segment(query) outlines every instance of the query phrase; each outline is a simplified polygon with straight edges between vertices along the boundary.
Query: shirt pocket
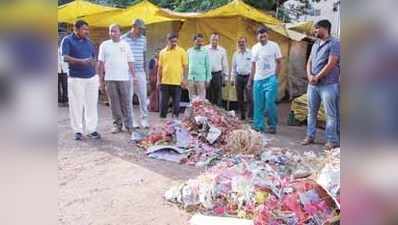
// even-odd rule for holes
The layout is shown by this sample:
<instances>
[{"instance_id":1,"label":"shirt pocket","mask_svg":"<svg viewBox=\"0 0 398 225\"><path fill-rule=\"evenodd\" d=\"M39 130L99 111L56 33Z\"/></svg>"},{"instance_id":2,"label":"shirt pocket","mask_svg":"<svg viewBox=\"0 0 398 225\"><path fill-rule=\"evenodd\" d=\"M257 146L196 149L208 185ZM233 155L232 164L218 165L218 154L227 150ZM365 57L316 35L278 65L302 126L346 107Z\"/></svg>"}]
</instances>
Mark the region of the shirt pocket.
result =
<instances>
[{"instance_id":1,"label":"shirt pocket","mask_svg":"<svg viewBox=\"0 0 398 225\"><path fill-rule=\"evenodd\" d=\"M322 65L327 63L329 58L329 52L330 51L327 50L319 52L316 58L316 61L313 63L320 65L318 64L322 64Z\"/></svg>"},{"instance_id":2,"label":"shirt pocket","mask_svg":"<svg viewBox=\"0 0 398 225\"><path fill-rule=\"evenodd\" d=\"M122 46L119 48L119 50L121 58L125 59L126 58L127 60L127 51L126 47Z\"/></svg>"},{"instance_id":3,"label":"shirt pocket","mask_svg":"<svg viewBox=\"0 0 398 225\"><path fill-rule=\"evenodd\" d=\"M271 69L272 61L274 58L275 57L271 54L264 54L262 55L261 56L261 62L263 70L267 70L266 71Z\"/></svg>"}]
</instances>

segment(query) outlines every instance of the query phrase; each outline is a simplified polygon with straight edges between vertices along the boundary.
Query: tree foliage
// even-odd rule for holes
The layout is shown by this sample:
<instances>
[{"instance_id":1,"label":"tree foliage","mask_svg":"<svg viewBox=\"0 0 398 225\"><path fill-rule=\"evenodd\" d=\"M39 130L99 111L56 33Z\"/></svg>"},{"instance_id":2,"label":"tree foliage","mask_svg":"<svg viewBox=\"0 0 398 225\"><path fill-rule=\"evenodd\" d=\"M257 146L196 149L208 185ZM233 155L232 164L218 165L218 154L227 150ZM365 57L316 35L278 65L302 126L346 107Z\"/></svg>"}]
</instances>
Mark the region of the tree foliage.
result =
<instances>
[{"instance_id":1,"label":"tree foliage","mask_svg":"<svg viewBox=\"0 0 398 225\"><path fill-rule=\"evenodd\" d=\"M61 5L66 4L74 0L58 0L58 5Z\"/></svg>"}]
</instances>

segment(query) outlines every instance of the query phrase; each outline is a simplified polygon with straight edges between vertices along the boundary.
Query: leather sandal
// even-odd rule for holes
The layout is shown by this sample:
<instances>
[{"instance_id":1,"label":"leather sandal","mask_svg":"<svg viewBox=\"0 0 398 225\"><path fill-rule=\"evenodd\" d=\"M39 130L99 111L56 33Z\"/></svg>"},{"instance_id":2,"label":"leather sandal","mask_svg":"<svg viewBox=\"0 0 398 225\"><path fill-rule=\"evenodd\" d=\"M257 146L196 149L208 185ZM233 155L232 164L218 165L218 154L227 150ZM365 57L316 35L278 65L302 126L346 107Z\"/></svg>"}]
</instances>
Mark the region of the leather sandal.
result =
<instances>
[{"instance_id":1,"label":"leather sandal","mask_svg":"<svg viewBox=\"0 0 398 225\"><path fill-rule=\"evenodd\" d=\"M314 139L309 137L307 137L300 143L303 145L307 145L314 144Z\"/></svg>"},{"instance_id":2,"label":"leather sandal","mask_svg":"<svg viewBox=\"0 0 398 225\"><path fill-rule=\"evenodd\" d=\"M328 142L328 144L327 142L324 146L326 150L331 150L340 146L337 144Z\"/></svg>"}]
</instances>

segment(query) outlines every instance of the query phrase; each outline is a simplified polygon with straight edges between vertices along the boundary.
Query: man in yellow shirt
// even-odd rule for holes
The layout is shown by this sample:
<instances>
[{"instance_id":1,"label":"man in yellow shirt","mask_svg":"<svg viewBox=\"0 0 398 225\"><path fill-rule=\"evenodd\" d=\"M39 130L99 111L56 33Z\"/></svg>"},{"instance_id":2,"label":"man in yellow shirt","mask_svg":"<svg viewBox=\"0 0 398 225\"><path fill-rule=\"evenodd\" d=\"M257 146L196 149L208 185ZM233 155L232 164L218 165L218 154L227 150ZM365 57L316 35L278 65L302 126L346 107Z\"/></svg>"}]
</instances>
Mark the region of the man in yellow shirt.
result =
<instances>
[{"instance_id":1,"label":"man in yellow shirt","mask_svg":"<svg viewBox=\"0 0 398 225\"><path fill-rule=\"evenodd\" d=\"M160 86L160 118L166 118L167 116L169 99L172 98L173 104L173 118L178 119L180 108L181 92L181 88L186 86L186 73L188 61L187 58L187 54L185 50L177 45L178 37L176 33L169 33L167 36L168 43L167 47L162 50L159 54L158 81L158 86Z\"/></svg>"}]
</instances>

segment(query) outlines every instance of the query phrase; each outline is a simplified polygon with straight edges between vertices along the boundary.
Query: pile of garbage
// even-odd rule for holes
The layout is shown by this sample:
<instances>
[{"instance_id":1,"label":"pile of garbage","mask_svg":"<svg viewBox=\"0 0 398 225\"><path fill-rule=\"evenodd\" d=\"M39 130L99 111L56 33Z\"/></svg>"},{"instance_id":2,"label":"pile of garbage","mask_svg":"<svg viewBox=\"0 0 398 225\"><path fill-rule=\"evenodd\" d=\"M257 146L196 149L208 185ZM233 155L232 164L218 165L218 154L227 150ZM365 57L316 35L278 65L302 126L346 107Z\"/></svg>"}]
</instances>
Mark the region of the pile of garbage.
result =
<instances>
[{"instance_id":1,"label":"pile of garbage","mask_svg":"<svg viewBox=\"0 0 398 225\"><path fill-rule=\"evenodd\" d=\"M216 147L226 146L225 145L229 136L232 131L245 128L246 129L251 129L236 117L233 111L229 112L211 104L207 100L195 99L192 103L192 107L190 111L184 121L184 124L193 135L197 136L204 141L207 140L211 144L215 144Z\"/></svg>"},{"instance_id":2,"label":"pile of garbage","mask_svg":"<svg viewBox=\"0 0 398 225\"><path fill-rule=\"evenodd\" d=\"M142 140L137 143L137 146L145 150L147 155L152 158L197 166L205 166L211 164L213 160L219 159L223 154L221 150L205 142L201 141L198 137L191 135L191 134L181 121L173 120L175 121L168 121L161 127L153 128L149 134Z\"/></svg>"},{"instance_id":3,"label":"pile of garbage","mask_svg":"<svg viewBox=\"0 0 398 225\"><path fill-rule=\"evenodd\" d=\"M137 143L139 147L145 149L149 157L202 167L208 167L207 171L195 179L191 179L173 187L165 193L165 198L191 212L198 212L204 215L246 219L253 221L254 225L304 224L313 225L323 224L339 215L340 203L340 148L317 156L314 152L306 152L301 154L294 150L270 147L265 137L240 121L233 112L229 112L212 105L205 100L193 100L191 108L187 108L185 118L181 121L176 120L167 122L161 127L153 128L147 136ZM197 220L209 219L201 217Z\"/></svg>"},{"instance_id":4,"label":"pile of garbage","mask_svg":"<svg viewBox=\"0 0 398 225\"><path fill-rule=\"evenodd\" d=\"M228 155L241 154L258 154L266 145L266 141L263 136L252 129L243 123L235 116L233 112L229 112L212 105L206 100L200 100L198 99L193 101L192 105L183 121L174 120L168 121L161 127L156 127L152 129L148 135L141 140L137 142L138 146L145 150L149 157L197 166L201 167L214 165L217 161Z\"/></svg>"},{"instance_id":5,"label":"pile of garbage","mask_svg":"<svg viewBox=\"0 0 398 225\"><path fill-rule=\"evenodd\" d=\"M330 161L338 162L337 151L331 156L314 157L315 154L311 153L301 156L297 153L289 153L289 151L275 150L264 151L260 160L254 156L238 155L224 159L200 176L173 187L165 193L165 198L169 201L177 204L189 211L193 211L208 215L243 218L253 220L255 225L276 224L322 224L338 215L340 206L336 199L340 192L334 192L335 187L339 189L340 183L334 177L329 180L323 179L326 183L322 185L317 182L317 178L322 174L330 179ZM338 193L335 198L331 192ZM325 171L319 173L316 171Z\"/></svg>"},{"instance_id":6,"label":"pile of garbage","mask_svg":"<svg viewBox=\"0 0 398 225\"><path fill-rule=\"evenodd\" d=\"M316 175L319 170L321 170L326 162L325 156L321 157L317 156L314 152L311 151L305 152L302 156L299 152L289 149L273 147L269 147L267 150L263 151L260 157L261 160L271 166L281 177L292 176L297 179L298 178L304 178L308 177L312 175Z\"/></svg>"}]
</instances>

